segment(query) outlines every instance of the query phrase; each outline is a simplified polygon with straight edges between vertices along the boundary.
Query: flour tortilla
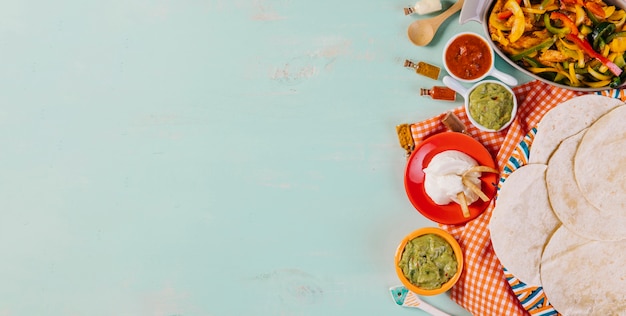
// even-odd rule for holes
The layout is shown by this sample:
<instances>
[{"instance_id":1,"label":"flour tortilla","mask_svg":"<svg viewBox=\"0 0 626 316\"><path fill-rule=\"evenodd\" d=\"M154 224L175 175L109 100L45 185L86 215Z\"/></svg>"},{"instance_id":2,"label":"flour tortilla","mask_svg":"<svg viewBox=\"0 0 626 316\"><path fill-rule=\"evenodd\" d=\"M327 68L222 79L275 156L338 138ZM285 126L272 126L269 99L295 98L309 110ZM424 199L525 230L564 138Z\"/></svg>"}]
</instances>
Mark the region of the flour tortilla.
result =
<instances>
[{"instance_id":1,"label":"flour tortilla","mask_svg":"<svg viewBox=\"0 0 626 316\"><path fill-rule=\"evenodd\" d=\"M586 132L576 153L574 164L575 176L580 190L588 201L603 212L612 214L611 223L604 223L612 226L619 225L614 222L618 222L624 231L626 221L626 106L620 106L598 119Z\"/></svg>"},{"instance_id":2,"label":"flour tortilla","mask_svg":"<svg viewBox=\"0 0 626 316\"><path fill-rule=\"evenodd\" d=\"M549 198L554 212L561 222L573 232L589 239L610 241L619 240L626 238L626 212L618 210L606 211L597 208L587 201L576 182L574 171L574 158L578 147L588 130L584 130L568 138L561 143L550 159L546 173L546 180Z\"/></svg>"},{"instance_id":3,"label":"flour tortilla","mask_svg":"<svg viewBox=\"0 0 626 316\"><path fill-rule=\"evenodd\" d=\"M546 113L538 125L537 132L530 149L529 159L529 163L547 163L549 158L556 149L561 141L575 134L588 127L600 117L612 109L625 103L618 99L597 95L585 95L573 98L558 105Z\"/></svg>"},{"instance_id":4,"label":"flour tortilla","mask_svg":"<svg viewBox=\"0 0 626 316\"><path fill-rule=\"evenodd\" d=\"M543 249L549 238L560 224L557 218L553 213L549 204L545 181L546 164L528 164L512 172L501 186L489 225L492 243L495 253L504 267L521 281L530 286L541 286L539 266Z\"/></svg>"},{"instance_id":5,"label":"flour tortilla","mask_svg":"<svg viewBox=\"0 0 626 316\"><path fill-rule=\"evenodd\" d=\"M565 226L561 226L554 234L546 246L542 257L540 270L543 289L548 299L555 309L563 315L605 316L610 315L626 315L626 270L623 265L626 258L626 253L622 249L622 242L591 241L572 233Z\"/></svg>"}]
</instances>

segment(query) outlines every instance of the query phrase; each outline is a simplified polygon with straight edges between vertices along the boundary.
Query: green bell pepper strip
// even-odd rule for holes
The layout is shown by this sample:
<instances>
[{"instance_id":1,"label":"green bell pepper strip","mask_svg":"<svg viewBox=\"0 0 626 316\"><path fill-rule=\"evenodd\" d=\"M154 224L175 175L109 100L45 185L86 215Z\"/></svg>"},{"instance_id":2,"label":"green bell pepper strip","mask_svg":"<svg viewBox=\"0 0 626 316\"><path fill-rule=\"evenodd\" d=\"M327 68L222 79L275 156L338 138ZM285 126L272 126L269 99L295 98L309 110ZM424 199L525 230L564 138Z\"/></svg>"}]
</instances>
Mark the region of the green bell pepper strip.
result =
<instances>
[{"instance_id":1,"label":"green bell pepper strip","mask_svg":"<svg viewBox=\"0 0 626 316\"><path fill-rule=\"evenodd\" d=\"M584 7L585 12L591 21L593 25L596 25L600 23L600 21L598 19L588 8Z\"/></svg>"},{"instance_id":2,"label":"green bell pepper strip","mask_svg":"<svg viewBox=\"0 0 626 316\"><path fill-rule=\"evenodd\" d=\"M510 57L512 61L518 61L531 54L539 51L543 49L548 48L554 44L556 40L556 37L552 37L542 42L523 51Z\"/></svg>"},{"instance_id":3,"label":"green bell pepper strip","mask_svg":"<svg viewBox=\"0 0 626 316\"><path fill-rule=\"evenodd\" d=\"M583 39L581 39L577 36L571 33L566 35L566 37L569 41L573 42L585 52L585 53L601 62L604 65L616 76L618 76L622 73L622 69L605 57L599 53L595 51L589 42Z\"/></svg>"},{"instance_id":4,"label":"green bell pepper strip","mask_svg":"<svg viewBox=\"0 0 626 316\"><path fill-rule=\"evenodd\" d=\"M626 71L619 76L616 76L612 79L610 84L608 85L612 88L618 88L626 82Z\"/></svg>"},{"instance_id":5,"label":"green bell pepper strip","mask_svg":"<svg viewBox=\"0 0 626 316\"><path fill-rule=\"evenodd\" d=\"M549 17L550 19L559 20L563 23L564 27L564 28L568 28L571 32L571 34L577 35L579 31L574 21L573 21L566 15L560 12L554 11L552 11ZM547 29L549 24L549 19L547 19L548 23L546 23L546 27ZM564 34L562 33L556 33L559 34ZM545 22L545 17L544 20Z\"/></svg>"},{"instance_id":6,"label":"green bell pepper strip","mask_svg":"<svg viewBox=\"0 0 626 316\"><path fill-rule=\"evenodd\" d=\"M560 35L564 35L570 32L571 30L570 28L566 26L561 28L554 27L550 22L550 15L546 13L545 15L544 13L544 23L546 28L550 33Z\"/></svg>"},{"instance_id":7,"label":"green bell pepper strip","mask_svg":"<svg viewBox=\"0 0 626 316\"><path fill-rule=\"evenodd\" d=\"M608 43L608 41L605 41L605 38L614 32L616 27L613 23L604 21L600 23L596 26L591 34L591 38L592 46L595 50L597 50L604 46L605 43Z\"/></svg>"},{"instance_id":8,"label":"green bell pepper strip","mask_svg":"<svg viewBox=\"0 0 626 316\"><path fill-rule=\"evenodd\" d=\"M606 37L605 41L606 43L610 43L613 39L620 37L626 37L626 31L619 31L621 32L617 32L613 33Z\"/></svg>"},{"instance_id":9,"label":"green bell pepper strip","mask_svg":"<svg viewBox=\"0 0 626 316\"><path fill-rule=\"evenodd\" d=\"M542 0L541 4L540 5L540 9L544 9L545 8L554 1L552 0Z\"/></svg>"},{"instance_id":10,"label":"green bell pepper strip","mask_svg":"<svg viewBox=\"0 0 626 316\"><path fill-rule=\"evenodd\" d=\"M530 67L538 68L542 67L542 64L538 62L538 61L533 58L528 56L525 56L520 59L522 60L528 64L530 65Z\"/></svg>"}]
</instances>

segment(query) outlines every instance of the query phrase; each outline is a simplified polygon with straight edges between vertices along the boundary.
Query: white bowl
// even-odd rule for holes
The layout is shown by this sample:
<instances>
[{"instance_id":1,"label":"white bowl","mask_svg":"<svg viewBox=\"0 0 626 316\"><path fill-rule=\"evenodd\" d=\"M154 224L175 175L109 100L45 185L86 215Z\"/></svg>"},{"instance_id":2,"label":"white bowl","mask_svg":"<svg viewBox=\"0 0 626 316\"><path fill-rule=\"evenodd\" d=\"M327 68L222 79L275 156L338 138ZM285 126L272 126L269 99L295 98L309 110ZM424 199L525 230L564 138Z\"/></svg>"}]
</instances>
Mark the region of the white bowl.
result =
<instances>
[{"instance_id":1,"label":"white bowl","mask_svg":"<svg viewBox=\"0 0 626 316\"><path fill-rule=\"evenodd\" d=\"M515 94L509 86L497 80L483 80L475 83L467 90L460 82L449 76L445 76L443 79L444 84L464 97L464 107L468 118L472 125L483 131L492 132L498 132L507 128L513 121L516 115L518 106ZM471 116L469 109L470 101L469 97L472 91L476 89L479 86L486 83L492 83L497 84L506 89L513 97L513 106L511 112L510 119L503 125L497 129L491 129L480 124Z\"/></svg>"}]
</instances>

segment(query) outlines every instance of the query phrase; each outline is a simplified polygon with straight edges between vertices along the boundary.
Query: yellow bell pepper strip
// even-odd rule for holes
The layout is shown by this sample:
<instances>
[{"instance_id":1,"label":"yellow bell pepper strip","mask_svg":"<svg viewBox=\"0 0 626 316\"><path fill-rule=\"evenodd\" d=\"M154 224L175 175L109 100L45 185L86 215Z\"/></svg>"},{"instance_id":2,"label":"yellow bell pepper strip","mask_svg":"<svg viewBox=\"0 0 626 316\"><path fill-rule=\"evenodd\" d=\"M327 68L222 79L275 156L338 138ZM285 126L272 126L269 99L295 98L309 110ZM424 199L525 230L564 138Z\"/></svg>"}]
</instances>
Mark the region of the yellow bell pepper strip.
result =
<instances>
[{"instance_id":1,"label":"yellow bell pepper strip","mask_svg":"<svg viewBox=\"0 0 626 316\"><path fill-rule=\"evenodd\" d=\"M575 10L575 21L574 21L577 26L579 26L583 23L586 16L584 11L582 5L576 4L574 8Z\"/></svg>"},{"instance_id":2,"label":"yellow bell pepper strip","mask_svg":"<svg viewBox=\"0 0 626 316\"><path fill-rule=\"evenodd\" d=\"M617 53L621 53L626 52L626 37L617 37L610 41L608 45L610 47L611 51Z\"/></svg>"},{"instance_id":3,"label":"yellow bell pepper strip","mask_svg":"<svg viewBox=\"0 0 626 316\"><path fill-rule=\"evenodd\" d=\"M604 17L607 18L614 14L616 10L615 6L605 6L607 7L602 7L604 12Z\"/></svg>"},{"instance_id":4,"label":"yellow bell pepper strip","mask_svg":"<svg viewBox=\"0 0 626 316\"><path fill-rule=\"evenodd\" d=\"M588 41L580 38L572 33L566 35L566 39L573 42L583 50L589 56L594 58L599 61L609 69L614 75L618 76L622 73L622 69L602 55L594 50L591 46Z\"/></svg>"},{"instance_id":5,"label":"yellow bell pepper strip","mask_svg":"<svg viewBox=\"0 0 626 316\"><path fill-rule=\"evenodd\" d=\"M596 79L599 80L611 80L613 76L608 75L604 75L592 68L593 67L588 66L587 69L588 73Z\"/></svg>"},{"instance_id":6,"label":"yellow bell pepper strip","mask_svg":"<svg viewBox=\"0 0 626 316\"><path fill-rule=\"evenodd\" d=\"M550 13L550 19L559 20L562 22L565 27L569 28L571 32L570 34L577 35L578 33L578 29L575 23L566 15L560 12L554 11Z\"/></svg>"},{"instance_id":7,"label":"yellow bell pepper strip","mask_svg":"<svg viewBox=\"0 0 626 316\"><path fill-rule=\"evenodd\" d=\"M566 41L561 38L559 38L560 43L566 47L571 50L575 50L580 51L580 49L576 44L572 43Z\"/></svg>"},{"instance_id":8,"label":"yellow bell pepper strip","mask_svg":"<svg viewBox=\"0 0 626 316\"><path fill-rule=\"evenodd\" d=\"M576 74L574 67L574 63L570 63L568 66L569 73L572 85L575 86L580 86L580 82L577 77Z\"/></svg>"},{"instance_id":9,"label":"yellow bell pepper strip","mask_svg":"<svg viewBox=\"0 0 626 316\"><path fill-rule=\"evenodd\" d=\"M611 22L615 23L616 29L623 29L623 27L626 21L626 12L622 10L611 16L612 19Z\"/></svg>"},{"instance_id":10,"label":"yellow bell pepper strip","mask_svg":"<svg viewBox=\"0 0 626 316\"><path fill-rule=\"evenodd\" d=\"M601 54L609 59L609 60L614 61L609 58L608 57L610 53L610 47L608 45L604 45L602 48Z\"/></svg>"},{"instance_id":11,"label":"yellow bell pepper strip","mask_svg":"<svg viewBox=\"0 0 626 316\"><path fill-rule=\"evenodd\" d=\"M577 61L578 59L578 64L579 68L583 68L585 64L584 53L580 50L576 50L576 51L578 54Z\"/></svg>"},{"instance_id":12,"label":"yellow bell pepper strip","mask_svg":"<svg viewBox=\"0 0 626 316\"><path fill-rule=\"evenodd\" d=\"M549 12L551 11L555 11L559 10L559 6L556 5L556 4L552 4L544 8L545 10Z\"/></svg>"},{"instance_id":13,"label":"yellow bell pepper strip","mask_svg":"<svg viewBox=\"0 0 626 316\"><path fill-rule=\"evenodd\" d=\"M594 31L593 30L590 26L584 24L582 25L581 25L579 30L579 34L585 35L585 36L590 34Z\"/></svg>"},{"instance_id":14,"label":"yellow bell pepper strip","mask_svg":"<svg viewBox=\"0 0 626 316\"><path fill-rule=\"evenodd\" d=\"M531 7L529 8L524 7L523 9L522 7L522 11L527 14L543 14L547 11L544 9L540 9Z\"/></svg>"},{"instance_id":15,"label":"yellow bell pepper strip","mask_svg":"<svg viewBox=\"0 0 626 316\"><path fill-rule=\"evenodd\" d=\"M594 2L589 1L584 4L584 6L596 17L602 19L606 17L606 14L603 8L598 4Z\"/></svg>"},{"instance_id":16,"label":"yellow bell pepper strip","mask_svg":"<svg viewBox=\"0 0 626 316\"><path fill-rule=\"evenodd\" d=\"M574 86L574 79L572 79L569 72L564 68L562 64L558 63L555 63L554 67L558 70L557 77L561 76L562 77L561 79L566 78L569 83L569 85Z\"/></svg>"},{"instance_id":17,"label":"yellow bell pepper strip","mask_svg":"<svg viewBox=\"0 0 626 316\"><path fill-rule=\"evenodd\" d=\"M552 37L548 39L519 53L514 55L510 57L512 61L518 61L525 57L526 57L534 53L550 47L555 43L556 39L555 37Z\"/></svg>"},{"instance_id":18,"label":"yellow bell pepper strip","mask_svg":"<svg viewBox=\"0 0 626 316\"><path fill-rule=\"evenodd\" d=\"M625 65L626 67L626 61L624 58L624 52L615 52L613 53L606 58L608 58L614 62L618 67L623 68Z\"/></svg>"},{"instance_id":19,"label":"yellow bell pepper strip","mask_svg":"<svg viewBox=\"0 0 626 316\"><path fill-rule=\"evenodd\" d=\"M529 67L528 70L534 73L538 73L537 74L545 72L558 72L558 69L557 69L553 67Z\"/></svg>"},{"instance_id":20,"label":"yellow bell pepper strip","mask_svg":"<svg viewBox=\"0 0 626 316\"><path fill-rule=\"evenodd\" d=\"M612 21L610 22L616 23L621 19L622 19L625 14L626 16L626 11L623 9L622 9L614 11L611 15L607 17L607 20Z\"/></svg>"},{"instance_id":21,"label":"yellow bell pepper strip","mask_svg":"<svg viewBox=\"0 0 626 316\"><path fill-rule=\"evenodd\" d=\"M525 19L524 14L520 6L516 0L508 0L505 4L503 8L505 10L510 10L513 14L513 21L510 34L509 35L509 41L513 43L519 39L523 34L525 30Z\"/></svg>"},{"instance_id":22,"label":"yellow bell pepper strip","mask_svg":"<svg viewBox=\"0 0 626 316\"><path fill-rule=\"evenodd\" d=\"M557 72L552 81L559 83L566 79L569 81L569 77L564 75L563 74L559 72L558 74Z\"/></svg>"},{"instance_id":23,"label":"yellow bell pepper strip","mask_svg":"<svg viewBox=\"0 0 626 316\"><path fill-rule=\"evenodd\" d=\"M587 86L588 86L592 88L601 88L611 84L612 83L610 80L607 80L603 81L595 81L597 82L583 81L583 83ZM619 86L617 84L615 87L611 86L611 87L616 88ZM616 77L614 78L618 78L620 77Z\"/></svg>"},{"instance_id":24,"label":"yellow bell pepper strip","mask_svg":"<svg viewBox=\"0 0 626 316\"><path fill-rule=\"evenodd\" d=\"M545 73L554 73L555 75L554 81L558 81L562 80L559 78L565 78L570 82L572 82L572 78L571 80L569 73L565 71L562 68L558 67L545 67L539 68L532 67L528 68L528 70L536 74L541 75Z\"/></svg>"},{"instance_id":25,"label":"yellow bell pepper strip","mask_svg":"<svg viewBox=\"0 0 626 316\"><path fill-rule=\"evenodd\" d=\"M580 48L573 44L565 45L566 41L559 39L555 44L557 51L568 57L571 62L576 64L578 68L577 69L581 67L585 68L584 55Z\"/></svg>"},{"instance_id":26,"label":"yellow bell pepper strip","mask_svg":"<svg viewBox=\"0 0 626 316\"><path fill-rule=\"evenodd\" d=\"M585 63L584 54L583 52L576 44L570 43L566 41L561 38L559 38L559 40L560 44L564 46L566 48L571 51L576 52L576 56L574 57L577 61L579 69L585 67Z\"/></svg>"}]
</instances>

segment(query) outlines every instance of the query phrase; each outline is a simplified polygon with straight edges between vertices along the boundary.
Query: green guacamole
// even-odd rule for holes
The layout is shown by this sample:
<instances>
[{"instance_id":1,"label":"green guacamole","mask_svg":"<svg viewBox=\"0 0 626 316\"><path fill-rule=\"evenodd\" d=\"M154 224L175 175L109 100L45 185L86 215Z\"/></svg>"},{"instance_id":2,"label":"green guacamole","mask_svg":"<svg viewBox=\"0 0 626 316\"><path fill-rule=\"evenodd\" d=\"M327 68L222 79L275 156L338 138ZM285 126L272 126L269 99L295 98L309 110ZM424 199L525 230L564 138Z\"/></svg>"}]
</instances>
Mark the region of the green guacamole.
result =
<instances>
[{"instance_id":1,"label":"green guacamole","mask_svg":"<svg viewBox=\"0 0 626 316\"><path fill-rule=\"evenodd\" d=\"M514 96L504 87L499 84L493 83L482 83L472 90L469 96L469 108L470 114L475 121L481 125L489 129L498 130L511 119L513 104L513 100Z\"/></svg>"},{"instance_id":2,"label":"green guacamole","mask_svg":"<svg viewBox=\"0 0 626 316\"><path fill-rule=\"evenodd\" d=\"M427 234L411 240L406 244L399 266L409 281L420 288L430 290L439 288L454 276L457 271L457 261L450 244L441 237L434 234Z\"/></svg>"}]
</instances>

